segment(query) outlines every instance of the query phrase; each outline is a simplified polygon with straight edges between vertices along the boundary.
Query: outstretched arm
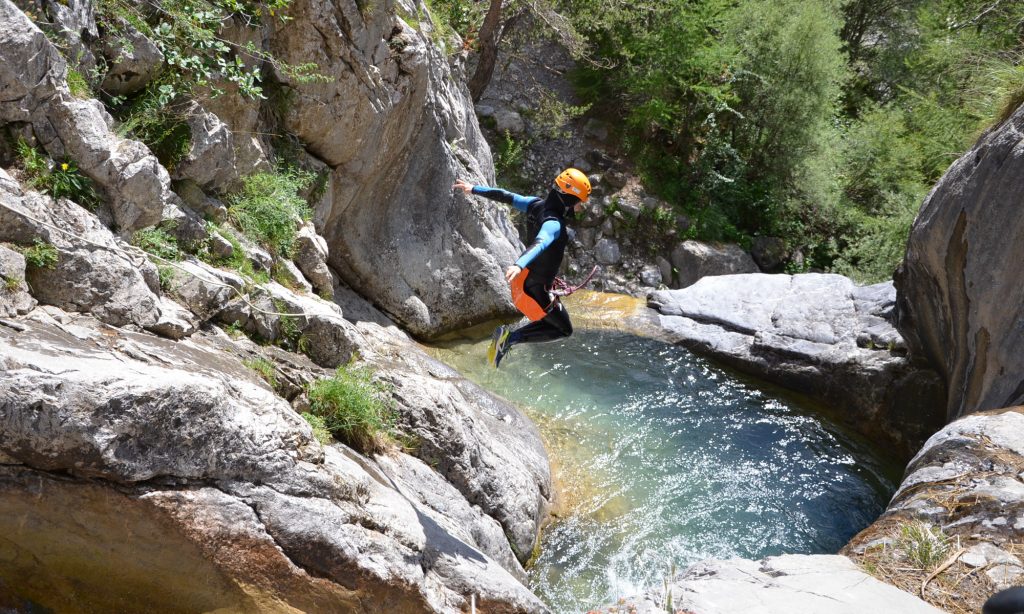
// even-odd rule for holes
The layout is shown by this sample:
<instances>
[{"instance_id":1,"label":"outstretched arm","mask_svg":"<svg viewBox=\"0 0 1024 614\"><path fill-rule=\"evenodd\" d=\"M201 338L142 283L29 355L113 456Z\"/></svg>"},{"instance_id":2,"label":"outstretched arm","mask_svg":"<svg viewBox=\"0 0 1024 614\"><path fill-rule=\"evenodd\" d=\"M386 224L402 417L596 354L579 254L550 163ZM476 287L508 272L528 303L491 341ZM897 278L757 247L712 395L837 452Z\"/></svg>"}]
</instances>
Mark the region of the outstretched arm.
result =
<instances>
[{"instance_id":1,"label":"outstretched arm","mask_svg":"<svg viewBox=\"0 0 1024 614\"><path fill-rule=\"evenodd\" d=\"M530 204L540 199L530 196L524 196L498 188L493 188L485 186L474 186L460 179L455 182L453 189L460 189L467 193L483 196L486 198L514 206L517 209L525 212Z\"/></svg>"}]
</instances>

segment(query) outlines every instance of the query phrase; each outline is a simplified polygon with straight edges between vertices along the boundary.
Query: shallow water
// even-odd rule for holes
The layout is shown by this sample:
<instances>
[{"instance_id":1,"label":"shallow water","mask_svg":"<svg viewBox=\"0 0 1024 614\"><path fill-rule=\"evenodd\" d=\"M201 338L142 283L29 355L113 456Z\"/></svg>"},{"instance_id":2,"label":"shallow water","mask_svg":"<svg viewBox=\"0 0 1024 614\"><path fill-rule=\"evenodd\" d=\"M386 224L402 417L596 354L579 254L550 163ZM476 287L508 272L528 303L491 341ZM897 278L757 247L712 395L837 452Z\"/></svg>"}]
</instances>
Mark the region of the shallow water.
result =
<instances>
[{"instance_id":1,"label":"shallow water","mask_svg":"<svg viewBox=\"0 0 1024 614\"><path fill-rule=\"evenodd\" d=\"M485 343L466 343L439 350L440 357L478 383L524 408L543 431L563 495L557 519L544 530L541 553L530 570L531 587L556 613L581 612L661 584L674 566L678 570L702 558L756 558L783 553L834 553L883 510L901 470L835 424L776 392L769 392L678 347L616 331L579 330L571 339L557 343L516 346L497 371L484 365Z\"/></svg>"}]
</instances>

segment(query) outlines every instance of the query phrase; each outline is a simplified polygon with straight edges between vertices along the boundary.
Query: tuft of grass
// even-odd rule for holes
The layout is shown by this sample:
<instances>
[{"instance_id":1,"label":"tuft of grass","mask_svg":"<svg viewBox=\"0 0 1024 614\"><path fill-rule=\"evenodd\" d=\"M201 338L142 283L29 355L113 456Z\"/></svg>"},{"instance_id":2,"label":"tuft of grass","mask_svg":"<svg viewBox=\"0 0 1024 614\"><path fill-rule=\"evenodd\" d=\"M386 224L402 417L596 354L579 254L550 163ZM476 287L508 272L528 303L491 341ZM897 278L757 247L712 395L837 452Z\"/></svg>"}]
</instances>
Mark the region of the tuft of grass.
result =
<instances>
[{"instance_id":1,"label":"tuft of grass","mask_svg":"<svg viewBox=\"0 0 1024 614\"><path fill-rule=\"evenodd\" d=\"M88 82L81 73L74 69L68 68L66 78L70 92L74 97L82 99L92 98L93 94L92 90Z\"/></svg>"},{"instance_id":2,"label":"tuft of grass","mask_svg":"<svg viewBox=\"0 0 1024 614\"><path fill-rule=\"evenodd\" d=\"M323 445L328 445L333 439L325 423L324 419L319 416L306 412L300 414L310 425L317 441Z\"/></svg>"},{"instance_id":3,"label":"tuft of grass","mask_svg":"<svg viewBox=\"0 0 1024 614\"><path fill-rule=\"evenodd\" d=\"M948 553L950 547L949 540L938 527L934 527L924 522L913 522L900 527L900 533L896 543L896 548L903 553L911 564L922 570L929 570L942 562Z\"/></svg>"},{"instance_id":4,"label":"tuft of grass","mask_svg":"<svg viewBox=\"0 0 1024 614\"><path fill-rule=\"evenodd\" d=\"M3 281L3 287L9 292L14 292L19 289L22 279L15 277L8 277L1 274L0 273L0 277Z\"/></svg>"},{"instance_id":5,"label":"tuft of grass","mask_svg":"<svg viewBox=\"0 0 1024 614\"><path fill-rule=\"evenodd\" d=\"M255 371L272 388L276 390L278 385L276 374L276 370L271 362L261 356L256 358L243 360L243 365Z\"/></svg>"},{"instance_id":6,"label":"tuft of grass","mask_svg":"<svg viewBox=\"0 0 1024 614\"><path fill-rule=\"evenodd\" d=\"M157 268L159 280L159 284L162 291L167 292L171 290L172 284L175 277L175 269L170 266L157 264Z\"/></svg>"},{"instance_id":7,"label":"tuft of grass","mask_svg":"<svg viewBox=\"0 0 1024 614\"><path fill-rule=\"evenodd\" d=\"M339 440L364 453L382 452L390 441L390 434L395 424L395 412L387 389L381 384L373 380L371 371L365 367L357 367L350 364L338 368L332 377L318 380L309 386L308 392L312 413L322 419L327 429Z\"/></svg>"},{"instance_id":8,"label":"tuft of grass","mask_svg":"<svg viewBox=\"0 0 1024 614\"><path fill-rule=\"evenodd\" d=\"M131 244L142 249L148 253L170 261L179 261L182 257L182 253L178 245L176 236L164 228L156 226L142 229L134 233Z\"/></svg>"},{"instance_id":9,"label":"tuft of grass","mask_svg":"<svg viewBox=\"0 0 1024 614\"><path fill-rule=\"evenodd\" d=\"M315 174L310 172L287 169L280 172L266 172L256 173L245 178L241 189L227 198L229 218L246 235L278 256L291 257L298 224L313 215L309 205L299 194L315 180Z\"/></svg>"},{"instance_id":10,"label":"tuft of grass","mask_svg":"<svg viewBox=\"0 0 1024 614\"><path fill-rule=\"evenodd\" d=\"M34 245L24 249L23 254L27 264L31 267L50 269L54 269L59 261L59 253L55 246L36 238Z\"/></svg>"}]
</instances>

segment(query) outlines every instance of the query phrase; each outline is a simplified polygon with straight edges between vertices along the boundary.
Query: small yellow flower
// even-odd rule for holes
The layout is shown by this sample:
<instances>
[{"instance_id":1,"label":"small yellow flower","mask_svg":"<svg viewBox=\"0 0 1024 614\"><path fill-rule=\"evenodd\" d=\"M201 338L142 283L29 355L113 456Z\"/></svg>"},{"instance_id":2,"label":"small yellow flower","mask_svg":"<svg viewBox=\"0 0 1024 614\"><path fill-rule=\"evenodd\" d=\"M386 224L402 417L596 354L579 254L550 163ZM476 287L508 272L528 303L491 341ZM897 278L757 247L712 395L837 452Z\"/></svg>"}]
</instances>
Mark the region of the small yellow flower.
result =
<instances>
[{"instance_id":1,"label":"small yellow flower","mask_svg":"<svg viewBox=\"0 0 1024 614\"><path fill-rule=\"evenodd\" d=\"M272 9L270 9L269 12L272 17L275 15L275 11Z\"/></svg>"},{"instance_id":2,"label":"small yellow flower","mask_svg":"<svg viewBox=\"0 0 1024 614\"><path fill-rule=\"evenodd\" d=\"M62 171L68 171L69 169L69 164L67 163L62 163L61 166Z\"/></svg>"}]
</instances>

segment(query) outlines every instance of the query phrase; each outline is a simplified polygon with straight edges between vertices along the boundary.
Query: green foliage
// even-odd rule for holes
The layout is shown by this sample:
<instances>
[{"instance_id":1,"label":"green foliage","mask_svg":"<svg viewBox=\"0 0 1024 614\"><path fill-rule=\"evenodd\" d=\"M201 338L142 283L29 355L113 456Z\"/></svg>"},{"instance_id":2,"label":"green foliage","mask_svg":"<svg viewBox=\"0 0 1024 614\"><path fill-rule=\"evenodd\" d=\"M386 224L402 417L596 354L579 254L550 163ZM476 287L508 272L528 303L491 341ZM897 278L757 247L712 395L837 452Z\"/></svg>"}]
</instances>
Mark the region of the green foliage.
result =
<instances>
[{"instance_id":1,"label":"green foliage","mask_svg":"<svg viewBox=\"0 0 1024 614\"><path fill-rule=\"evenodd\" d=\"M176 236L163 227L154 226L136 231L132 238L131 243L149 253L165 260L176 261L181 260L182 253L178 245Z\"/></svg>"},{"instance_id":2,"label":"green foliage","mask_svg":"<svg viewBox=\"0 0 1024 614\"><path fill-rule=\"evenodd\" d=\"M145 143L165 167L172 171L187 156L191 148L192 134L187 122L187 101L178 98L175 89L162 78L149 84L143 91L129 100L119 102L114 108L114 114L121 122L117 129L120 135L133 137Z\"/></svg>"},{"instance_id":3,"label":"green foliage","mask_svg":"<svg viewBox=\"0 0 1024 614\"><path fill-rule=\"evenodd\" d=\"M67 76L66 78L70 92L74 97L85 99L93 97L92 89L87 81L81 73L74 69L69 67L67 71Z\"/></svg>"},{"instance_id":4,"label":"green foliage","mask_svg":"<svg viewBox=\"0 0 1024 614\"><path fill-rule=\"evenodd\" d=\"M529 189L529 182L523 177L522 167L526 150L529 146L529 142L517 140L506 130L499 141L494 160L496 177L499 184L507 186L514 190L520 190Z\"/></svg>"},{"instance_id":5,"label":"green foliage","mask_svg":"<svg viewBox=\"0 0 1024 614\"><path fill-rule=\"evenodd\" d=\"M949 539L943 533L939 527L934 527L922 522L914 522L900 526L900 534L897 539L896 547L907 559L909 563L922 570L929 570L941 563L948 552L950 547Z\"/></svg>"},{"instance_id":6,"label":"green foliage","mask_svg":"<svg viewBox=\"0 0 1024 614\"><path fill-rule=\"evenodd\" d=\"M73 161L65 161L51 165L47 157L35 148L29 145L23 140L19 140L16 147L21 166L25 172L27 186L56 198L67 198L91 210L100 202L91 179L81 174Z\"/></svg>"},{"instance_id":7,"label":"green foliage","mask_svg":"<svg viewBox=\"0 0 1024 614\"><path fill-rule=\"evenodd\" d=\"M301 417L307 421L311 427L315 438L323 445L329 445L333 440L331 434L326 425L324 419L319 416L306 412L302 412Z\"/></svg>"},{"instance_id":8,"label":"green foliage","mask_svg":"<svg viewBox=\"0 0 1024 614\"><path fill-rule=\"evenodd\" d=\"M276 377L276 370L273 364L265 358L261 357L250 359L242 360L242 364L254 371L276 391L278 384Z\"/></svg>"},{"instance_id":9,"label":"green foliage","mask_svg":"<svg viewBox=\"0 0 1024 614\"><path fill-rule=\"evenodd\" d=\"M271 251L275 256L290 257L299 223L313 214L307 202L299 196L300 192L310 184L315 177L312 173L289 169L279 172L261 172L245 177L240 191L227 197L229 216L242 232Z\"/></svg>"},{"instance_id":10,"label":"green foliage","mask_svg":"<svg viewBox=\"0 0 1024 614\"><path fill-rule=\"evenodd\" d=\"M37 268L54 269L59 260L59 253L55 246L37 238L31 247L25 248L22 252L28 266Z\"/></svg>"},{"instance_id":11,"label":"green foliage","mask_svg":"<svg viewBox=\"0 0 1024 614\"><path fill-rule=\"evenodd\" d=\"M395 420L393 405L387 389L373 379L369 368L350 365L337 368L333 377L322 379L310 385L308 394L313 414L323 419L325 426L335 437L358 450L366 453L382 451L385 447Z\"/></svg>"},{"instance_id":12,"label":"green foliage","mask_svg":"<svg viewBox=\"0 0 1024 614\"><path fill-rule=\"evenodd\" d=\"M170 266L157 264L157 267L160 289L166 292L170 290L176 274L176 270Z\"/></svg>"},{"instance_id":13,"label":"green foliage","mask_svg":"<svg viewBox=\"0 0 1024 614\"><path fill-rule=\"evenodd\" d=\"M18 290L23 280L20 278L12 276L10 277L0 274L0 279L2 279L4 289L9 292L13 292Z\"/></svg>"},{"instance_id":14,"label":"green foliage","mask_svg":"<svg viewBox=\"0 0 1024 614\"><path fill-rule=\"evenodd\" d=\"M558 96L551 92L544 91L534 100L535 108L526 113L537 133L552 139L567 138L571 135L571 131L566 128L569 122L582 116L590 109L591 104L574 106L561 101Z\"/></svg>"}]
</instances>

